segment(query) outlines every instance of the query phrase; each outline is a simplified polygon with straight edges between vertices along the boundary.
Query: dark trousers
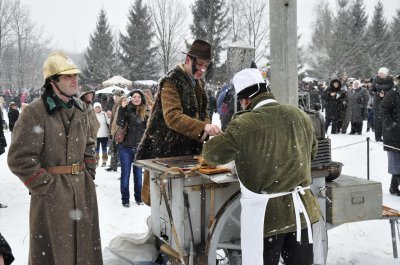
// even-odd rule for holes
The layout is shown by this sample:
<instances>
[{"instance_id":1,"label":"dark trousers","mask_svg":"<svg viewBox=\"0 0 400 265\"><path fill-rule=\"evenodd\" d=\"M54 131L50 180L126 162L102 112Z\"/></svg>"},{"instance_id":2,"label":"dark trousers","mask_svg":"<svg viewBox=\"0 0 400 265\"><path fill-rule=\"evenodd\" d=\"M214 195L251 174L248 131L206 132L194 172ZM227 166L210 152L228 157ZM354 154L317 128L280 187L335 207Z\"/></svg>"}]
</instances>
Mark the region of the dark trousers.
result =
<instances>
[{"instance_id":1,"label":"dark trousers","mask_svg":"<svg viewBox=\"0 0 400 265\"><path fill-rule=\"evenodd\" d=\"M264 265L279 265L280 254L284 260L285 265L309 265L313 264L313 245L308 243L308 237L307 228L306 228L301 231L301 243L296 241L296 232L275 235L270 237L264 238L264 252L263 257L264 261Z\"/></svg>"},{"instance_id":2,"label":"dark trousers","mask_svg":"<svg viewBox=\"0 0 400 265\"><path fill-rule=\"evenodd\" d=\"M119 157L118 153L118 149L117 145L114 140L111 140L110 146L109 149L109 154L111 158L110 163L110 168L116 171L118 166Z\"/></svg>"},{"instance_id":3,"label":"dark trousers","mask_svg":"<svg viewBox=\"0 0 400 265\"><path fill-rule=\"evenodd\" d=\"M101 148L103 156L107 154L107 147L108 141L108 137L100 137L102 138L97 138L97 144L95 150L98 155L100 150L100 146L101 144Z\"/></svg>"},{"instance_id":4,"label":"dark trousers","mask_svg":"<svg viewBox=\"0 0 400 265\"><path fill-rule=\"evenodd\" d=\"M338 123L338 119L333 117L326 117L325 124L325 132L327 133L329 125L332 123L331 134L339 133L338 132L338 128L339 130Z\"/></svg>"},{"instance_id":5,"label":"dark trousers","mask_svg":"<svg viewBox=\"0 0 400 265\"><path fill-rule=\"evenodd\" d=\"M132 148L126 147L122 145L118 145L119 156L121 163L121 176L120 183L121 197L122 203L129 203L130 196L129 187L130 172L132 167L133 174L134 192L135 202L141 202L142 178L142 168L132 165L136 152L136 150Z\"/></svg>"},{"instance_id":6,"label":"dark trousers","mask_svg":"<svg viewBox=\"0 0 400 265\"><path fill-rule=\"evenodd\" d=\"M352 122L351 125L351 133L354 133L352 134L356 133L361 134L362 132L363 122Z\"/></svg>"},{"instance_id":7,"label":"dark trousers","mask_svg":"<svg viewBox=\"0 0 400 265\"><path fill-rule=\"evenodd\" d=\"M367 131L368 129L368 132L371 127L374 132L374 113L373 109L368 109L367 112Z\"/></svg>"},{"instance_id":8,"label":"dark trousers","mask_svg":"<svg viewBox=\"0 0 400 265\"><path fill-rule=\"evenodd\" d=\"M383 131L382 126L383 128L381 116L375 112L374 121L374 126L375 140L382 139L382 133Z\"/></svg>"}]
</instances>

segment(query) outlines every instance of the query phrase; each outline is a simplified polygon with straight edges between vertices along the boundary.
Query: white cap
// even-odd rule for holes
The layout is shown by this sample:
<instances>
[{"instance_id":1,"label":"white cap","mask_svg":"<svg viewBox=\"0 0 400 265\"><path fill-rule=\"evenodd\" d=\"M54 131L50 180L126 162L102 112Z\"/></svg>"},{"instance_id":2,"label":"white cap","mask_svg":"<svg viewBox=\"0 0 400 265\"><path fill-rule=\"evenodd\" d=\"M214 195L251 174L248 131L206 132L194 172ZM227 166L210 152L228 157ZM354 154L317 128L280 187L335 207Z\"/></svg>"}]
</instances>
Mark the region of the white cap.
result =
<instances>
[{"instance_id":1,"label":"white cap","mask_svg":"<svg viewBox=\"0 0 400 265\"><path fill-rule=\"evenodd\" d=\"M389 70L387 70L389 69L385 67L381 67L378 71L378 73L383 73L385 76L388 75Z\"/></svg>"},{"instance_id":2,"label":"white cap","mask_svg":"<svg viewBox=\"0 0 400 265\"><path fill-rule=\"evenodd\" d=\"M95 108L96 107L100 107L101 109L101 104L99 102L95 102L93 106Z\"/></svg>"},{"instance_id":3,"label":"white cap","mask_svg":"<svg viewBox=\"0 0 400 265\"><path fill-rule=\"evenodd\" d=\"M260 83L265 83L265 81L262 76L261 72L257 69L253 68L249 68L240 71L234 76L232 81L235 88L235 90L237 94L247 88Z\"/></svg>"}]
</instances>

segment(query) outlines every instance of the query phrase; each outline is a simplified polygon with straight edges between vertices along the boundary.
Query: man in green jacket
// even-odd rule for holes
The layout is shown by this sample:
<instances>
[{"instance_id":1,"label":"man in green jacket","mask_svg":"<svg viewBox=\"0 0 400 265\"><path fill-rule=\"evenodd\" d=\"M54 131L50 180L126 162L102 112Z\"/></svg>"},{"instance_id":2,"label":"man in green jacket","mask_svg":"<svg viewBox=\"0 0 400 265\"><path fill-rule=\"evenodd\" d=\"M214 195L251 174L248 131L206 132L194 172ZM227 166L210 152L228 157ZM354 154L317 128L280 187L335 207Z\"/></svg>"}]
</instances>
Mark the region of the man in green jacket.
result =
<instances>
[{"instance_id":1,"label":"man in green jacket","mask_svg":"<svg viewBox=\"0 0 400 265\"><path fill-rule=\"evenodd\" d=\"M242 264L278 264L280 254L284 259L287 265L313 264L313 253L311 224L317 222L320 218L320 210L316 199L310 190L311 178L311 161L317 152L317 141L312 123L307 115L297 107L278 103L266 85L258 69L244 69L234 76L233 83L243 111L236 114L228 126L225 132L210 139L204 146L202 154L205 161L211 165L226 164L234 160L241 187L241 234Z\"/></svg>"}]
</instances>

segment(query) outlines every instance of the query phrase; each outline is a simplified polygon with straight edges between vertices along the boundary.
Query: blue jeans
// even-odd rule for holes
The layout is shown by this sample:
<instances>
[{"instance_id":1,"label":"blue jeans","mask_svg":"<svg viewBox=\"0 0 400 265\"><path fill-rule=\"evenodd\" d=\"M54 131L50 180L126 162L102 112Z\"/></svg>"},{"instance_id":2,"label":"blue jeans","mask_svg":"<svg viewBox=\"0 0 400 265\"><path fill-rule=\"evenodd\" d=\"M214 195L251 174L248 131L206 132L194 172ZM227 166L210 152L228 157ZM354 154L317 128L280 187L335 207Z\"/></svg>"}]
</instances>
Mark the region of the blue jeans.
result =
<instances>
[{"instance_id":1,"label":"blue jeans","mask_svg":"<svg viewBox=\"0 0 400 265\"><path fill-rule=\"evenodd\" d=\"M129 181L131 168L132 166L134 189L134 196L136 202L141 202L142 178L142 168L132 165L136 153L136 149L122 146L123 145L118 145L118 152L121 164L121 174L120 185L122 204L129 203L130 196L129 187Z\"/></svg>"}]
</instances>

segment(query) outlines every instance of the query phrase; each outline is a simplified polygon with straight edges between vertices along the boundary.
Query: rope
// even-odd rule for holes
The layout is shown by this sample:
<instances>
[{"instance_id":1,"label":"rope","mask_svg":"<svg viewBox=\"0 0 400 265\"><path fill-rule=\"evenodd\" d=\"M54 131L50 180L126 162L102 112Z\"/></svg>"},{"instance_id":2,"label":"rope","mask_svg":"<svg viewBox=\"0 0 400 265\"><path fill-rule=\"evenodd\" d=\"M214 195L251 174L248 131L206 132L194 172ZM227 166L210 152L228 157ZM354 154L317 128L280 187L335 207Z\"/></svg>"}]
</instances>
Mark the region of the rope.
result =
<instances>
[{"instance_id":1,"label":"rope","mask_svg":"<svg viewBox=\"0 0 400 265\"><path fill-rule=\"evenodd\" d=\"M333 148L330 149L332 150L338 149L354 145L361 143L366 142L366 140L362 141L361 141L345 145Z\"/></svg>"},{"instance_id":2,"label":"rope","mask_svg":"<svg viewBox=\"0 0 400 265\"><path fill-rule=\"evenodd\" d=\"M378 142L373 140L369 140L370 142L386 147L399 151L400 151L400 149L393 146L388 145L381 143L383 142ZM350 146L366 142L368 140L364 140L362 141L356 142L341 146L333 148L330 149L333 150L334 150Z\"/></svg>"},{"instance_id":3,"label":"rope","mask_svg":"<svg viewBox=\"0 0 400 265\"><path fill-rule=\"evenodd\" d=\"M382 146L390 148L395 150L400 151L400 149L393 146L388 145L381 143L383 142L378 142L370 140L370 141Z\"/></svg>"}]
</instances>

